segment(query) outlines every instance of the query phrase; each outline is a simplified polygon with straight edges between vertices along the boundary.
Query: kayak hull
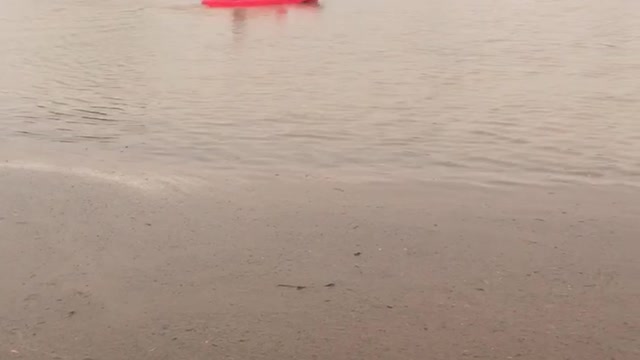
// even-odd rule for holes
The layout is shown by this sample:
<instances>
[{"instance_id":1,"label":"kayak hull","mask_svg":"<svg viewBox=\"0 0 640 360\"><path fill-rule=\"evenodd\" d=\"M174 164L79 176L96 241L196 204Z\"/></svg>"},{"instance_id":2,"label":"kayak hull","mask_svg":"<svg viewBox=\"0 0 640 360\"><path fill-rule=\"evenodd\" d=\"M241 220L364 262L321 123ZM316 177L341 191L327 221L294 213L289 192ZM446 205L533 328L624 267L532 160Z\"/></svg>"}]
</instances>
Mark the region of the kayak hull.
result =
<instances>
[{"instance_id":1,"label":"kayak hull","mask_svg":"<svg viewBox=\"0 0 640 360\"><path fill-rule=\"evenodd\" d=\"M254 7L267 6L290 5L312 3L318 2L317 1L303 0L202 0L202 4L209 7L224 8L233 8Z\"/></svg>"}]
</instances>

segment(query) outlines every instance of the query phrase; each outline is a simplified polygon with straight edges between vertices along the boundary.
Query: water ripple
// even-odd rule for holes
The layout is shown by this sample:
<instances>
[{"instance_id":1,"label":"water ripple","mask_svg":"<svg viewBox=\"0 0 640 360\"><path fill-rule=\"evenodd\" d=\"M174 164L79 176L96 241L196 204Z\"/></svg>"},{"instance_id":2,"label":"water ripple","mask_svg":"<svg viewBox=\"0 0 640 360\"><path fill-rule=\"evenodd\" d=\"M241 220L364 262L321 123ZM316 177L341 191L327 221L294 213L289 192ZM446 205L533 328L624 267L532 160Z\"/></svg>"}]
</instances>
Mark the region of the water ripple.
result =
<instances>
[{"instance_id":1,"label":"water ripple","mask_svg":"<svg viewBox=\"0 0 640 360\"><path fill-rule=\"evenodd\" d=\"M205 169L242 169L246 172L269 173L285 169L295 172L352 173L377 179L387 176L450 179L490 183L533 182L616 182L640 184L640 93L637 80L640 75L639 1L564 0L549 2L518 2L499 0L488 7L483 1L414 1L400 8L391 2L329 1L321 8L256 9L244 12L216 11L176 0L110 1L106 2L5 0L0 3L0 76L5 86L0 91L0 136L32 140L34 144L69 143L68 151L90 154L98 149L115 152L134 144L125 155L130 160Z\"/></svg>"}]
</instances>

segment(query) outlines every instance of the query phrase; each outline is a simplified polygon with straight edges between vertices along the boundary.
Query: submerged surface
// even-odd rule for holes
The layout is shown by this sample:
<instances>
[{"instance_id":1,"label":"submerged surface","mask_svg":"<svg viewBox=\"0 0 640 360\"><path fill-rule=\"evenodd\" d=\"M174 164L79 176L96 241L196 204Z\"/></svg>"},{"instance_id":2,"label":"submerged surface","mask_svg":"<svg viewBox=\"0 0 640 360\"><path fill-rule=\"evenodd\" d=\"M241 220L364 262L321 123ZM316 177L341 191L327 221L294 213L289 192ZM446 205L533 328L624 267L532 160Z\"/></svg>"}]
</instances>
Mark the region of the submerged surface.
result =
<instances>
[{"instance_id":1,"label":"submerged surface","mask_svg":"<svg viewBox=\"0 0 640 360\"><path fill-rule=\"evenodd\" d=\"M236 12L205 9L195 1L160 0L88 2L72 0L45 2L30 0L0 0L0 130L2 154L26 154L57 159L68 157L97 167L95 160L132 163L136 167L173 166L182 171L227 171L232 174L313 173L331 176L452 180L485 183L511 182L546 183L557 181L638 184L640 176L640 88L640 22L636 21L640 3L631 0L479 1L410 0L403 2L357 0L325 1L322 7L296 7Z\"/></svg>"},{"instance_id":2,"label":"submerged surface","mask_svg":"<svg viewBox=\"0 0 640 360\"><path fill-rule=\"evenodd\" d=\"M462 186L334 183L329 181L290 184L280 181L245 185L217 183L180 193L155 181L144 188L132 179L103 178L97 174L59 174L38 168L0 170L0 358L33 360L70 359L246 359L265 360L368 359L377 360L416 359L508 359L637 360L639 356L640 248L640 198L635 188L579 186L508 191Z\"/></svg>"}]
</instances>

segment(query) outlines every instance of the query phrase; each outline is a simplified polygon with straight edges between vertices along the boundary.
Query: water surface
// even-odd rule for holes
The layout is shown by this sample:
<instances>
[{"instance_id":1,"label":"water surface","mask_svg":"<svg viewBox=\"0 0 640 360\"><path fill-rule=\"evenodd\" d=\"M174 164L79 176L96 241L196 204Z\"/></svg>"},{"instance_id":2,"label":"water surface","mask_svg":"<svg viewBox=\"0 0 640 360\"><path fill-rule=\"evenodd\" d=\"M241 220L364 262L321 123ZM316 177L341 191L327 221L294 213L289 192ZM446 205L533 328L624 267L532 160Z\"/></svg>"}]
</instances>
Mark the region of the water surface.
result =
<instances>
[{"instance_id":1,"label":"water surface","mask_svg":"<svg viewBox=\"0 0 640 360\"><path fill-rule=\"evenodd\" d=\"M91 163L107 158L134 166L257 175L279 173L354 176L369 179L453 180L480 183L539 183L562 182L640 184L640 2L633 0L568 0L540 1L486 0L407 0L403 2L376 0L329 0L320 7L304 6L237 11L205 9L194 0L88 1L0 0L0 151L8 161L31 154Z\"/></svg>"}]
</instances>

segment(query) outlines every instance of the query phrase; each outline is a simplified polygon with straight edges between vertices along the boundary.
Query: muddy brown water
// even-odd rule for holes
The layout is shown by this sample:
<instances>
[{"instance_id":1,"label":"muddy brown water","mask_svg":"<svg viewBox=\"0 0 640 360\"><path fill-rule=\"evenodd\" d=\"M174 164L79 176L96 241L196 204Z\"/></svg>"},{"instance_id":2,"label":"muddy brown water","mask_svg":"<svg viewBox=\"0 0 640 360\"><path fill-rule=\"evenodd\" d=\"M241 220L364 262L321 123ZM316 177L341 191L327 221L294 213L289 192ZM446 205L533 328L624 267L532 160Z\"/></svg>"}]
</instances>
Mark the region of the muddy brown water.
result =
<instances>
[{"instance_id":1,"label":"muddy brown water","mask_svg":"<svg viewBox=\"0 0 640 360\"><path fill-rule=\"evenodd\" d=\"M632 0L488 1L407 0L403 2L375 0L327 0L319 7L292 7L237 11L204 9L195 0L85 1L0 0L0 151L17 148L61 158L73 157L89 163L97 156L135 165L258 174L281 172L384 178L435 179L485 183L517 182L547 184L554 182L640 184L640 2Z\"/></svg>"}]
</instances>

